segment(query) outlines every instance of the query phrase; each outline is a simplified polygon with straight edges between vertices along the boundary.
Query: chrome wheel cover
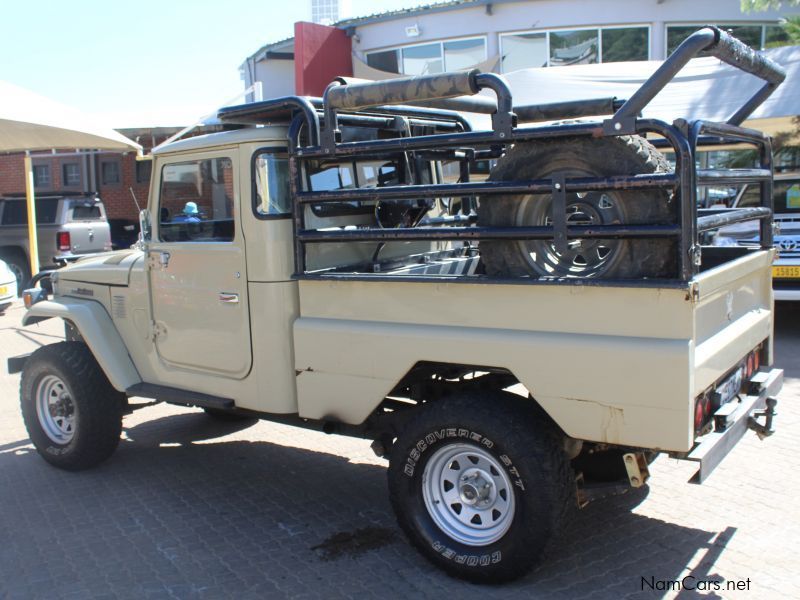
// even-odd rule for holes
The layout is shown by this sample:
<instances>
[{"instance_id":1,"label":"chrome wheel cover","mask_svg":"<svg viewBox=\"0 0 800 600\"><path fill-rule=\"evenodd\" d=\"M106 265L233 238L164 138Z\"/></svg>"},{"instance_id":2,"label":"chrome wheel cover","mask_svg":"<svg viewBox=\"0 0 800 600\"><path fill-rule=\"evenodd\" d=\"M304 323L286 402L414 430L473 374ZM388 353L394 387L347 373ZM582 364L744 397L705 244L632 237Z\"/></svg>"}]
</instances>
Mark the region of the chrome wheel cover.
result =
<instances>
[{"instance_id":1,"label":"chrome wheel cover","mask_svg":"<svg viewBox=\"0 0 800 600\"><path fill-rule=\"evenodd\" d=\"M70 392L63 381L55 375L46 375L38 382L35 392L35 397L37 416L42 429L49 439L57 444L64 445L70 442L73 438L76 424L75 406Z\"/></svg>"},{"instance_id":2,"label":"chrome wheel cover","mask_svg":"<svg viewBox=\"0 0 800 600\"><path fill-rule=\"evenodd\" d=\"M422 479L422 488L425 507L438 528L455 541L471 546L486 546L502 538L510 528L515 512L515 501L514 490L508 475L497 459L483 449L467 444L450 444L436 451L425 466Z\"/></svg>"}]
</instances>

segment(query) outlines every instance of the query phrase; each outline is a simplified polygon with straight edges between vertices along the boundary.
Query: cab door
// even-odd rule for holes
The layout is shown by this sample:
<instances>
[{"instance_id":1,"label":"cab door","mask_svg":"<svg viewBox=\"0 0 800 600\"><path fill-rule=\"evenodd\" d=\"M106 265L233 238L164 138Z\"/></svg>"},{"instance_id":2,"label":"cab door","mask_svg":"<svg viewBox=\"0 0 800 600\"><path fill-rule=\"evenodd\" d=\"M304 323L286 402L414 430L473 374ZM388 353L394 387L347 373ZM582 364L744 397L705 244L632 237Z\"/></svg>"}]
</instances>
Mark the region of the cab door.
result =
<instances>
[{"instance_id":1,"label":"cab door","mask_svg":"<svg viewBox=\"0 0 800 600\"><path fill-rule=\"evenodd\" d=\"M248 373L252 362L244 239L239 224L238 174L235 166L236 152L223 150L215 153L204 152L201 156L183 155L162 163L155 177L159 178L157 208L151 212L154 223L152 241L148 246L148 254L155 346L159 360L164 368L196 371L236 379L244 378Z\"/></svg>"}]
</instances>

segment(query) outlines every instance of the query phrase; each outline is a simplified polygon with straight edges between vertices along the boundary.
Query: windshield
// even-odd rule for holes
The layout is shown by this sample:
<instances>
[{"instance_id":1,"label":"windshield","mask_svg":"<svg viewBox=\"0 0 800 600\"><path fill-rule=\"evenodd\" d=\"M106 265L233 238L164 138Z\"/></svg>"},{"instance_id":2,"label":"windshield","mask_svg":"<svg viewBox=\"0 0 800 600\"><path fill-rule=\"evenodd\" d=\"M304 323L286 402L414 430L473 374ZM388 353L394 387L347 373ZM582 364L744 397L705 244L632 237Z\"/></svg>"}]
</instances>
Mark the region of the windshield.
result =
<instances>
[{"instance_id":1,"label":"windshield","mask_svg":"<svg viewBox=\"0 0 800 600\"><path fill-rule=\"evenodd\" d=\"M773 191L774 213L785 213L800 212L800 179L794 180L775 181L773 185ZM756 184L751 184L746 187L737 204L738 207L752 207L759 206L760 201L759 186Z\"/></svg>"}]
</instances>

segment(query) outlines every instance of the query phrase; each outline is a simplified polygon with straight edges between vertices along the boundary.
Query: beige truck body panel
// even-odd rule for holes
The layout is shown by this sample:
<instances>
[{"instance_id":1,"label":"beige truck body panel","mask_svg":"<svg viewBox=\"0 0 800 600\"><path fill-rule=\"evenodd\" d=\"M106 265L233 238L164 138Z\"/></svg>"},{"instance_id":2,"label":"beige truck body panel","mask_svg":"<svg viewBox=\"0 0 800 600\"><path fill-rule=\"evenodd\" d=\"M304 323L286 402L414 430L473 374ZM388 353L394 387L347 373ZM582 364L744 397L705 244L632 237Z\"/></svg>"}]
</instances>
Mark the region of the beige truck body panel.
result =
<instances>
[{"instance_id":1,"label":"beige truck body panel","mask_svg":"<svg viewBox=\"0 0 800 600\"><path fill-rule=\"evenodd\" d=\"M763 252L728 263L699 276L690 289L543 285L521 285L347 281L300 281L301 316L294 325L299 415L361 423L414 364L423 360L509 369L569 436L585 440L686 452L693 444L693 399L770 334L772 302L768 268L772 253Z\"/></svg>"},{"instance_id":2,"label":"beige truck body panel","mask_svg":"<svg viewBox=\"0 0 800 600\"><path fill-rule=\"evenodd\" d=\"M62 298L59 302L45 301L35 304L23 317L23 326L54 317L73 322L78 329L114 388L123 391L142 381L125 344L103 304L97 301L74 298Z\"/></svg>"}]
</instances>

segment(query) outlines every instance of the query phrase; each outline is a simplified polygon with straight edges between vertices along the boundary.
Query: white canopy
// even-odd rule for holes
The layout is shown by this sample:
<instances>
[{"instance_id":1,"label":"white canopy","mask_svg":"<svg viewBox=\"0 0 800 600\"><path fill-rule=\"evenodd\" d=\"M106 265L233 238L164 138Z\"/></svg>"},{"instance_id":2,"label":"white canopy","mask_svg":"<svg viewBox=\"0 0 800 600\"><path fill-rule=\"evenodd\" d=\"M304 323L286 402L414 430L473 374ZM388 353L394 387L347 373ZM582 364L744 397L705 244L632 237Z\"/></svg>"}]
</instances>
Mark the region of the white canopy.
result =
<instances>
[{"instance_id":1,"label":"white canopy","mask_svg":"<svg viewBox=\"0 0 800 600\"><path fill-rule=\"evenodd\" d=\"M0 152L15 152L61 148L85 148L122 151L131 150L141 153L142 147L110 128L98 125L90 116L7 82L0 81ZM29 257L32 276L38 272L39 266L32 160L27 153L25 159L27 208L29 240Z\"/></svg>"},{"instance_id":2,"label":"white canopy","mask_svg":"<svg viewBox=\"0 0 800 600\"><path fill-rule=\"evenodd\" d=\"M680 118L725 121L763 85L763 81L713 58L693 59L642 113L644 117L661 119L668 122ZM660 65L660 61L632 62L524 69L504 74L513 92L514 105L542 104L573 100L610 97L628 99ZM800 113L800 46L792 46L767 50L766 54L786 69L787 78L766 102L753 113L747 124L770 133L793 130L791 118ZM477 117L474 122L475 126L488 127L488 118ZM493 92L482 92L491 97Z\"/></svg>"},{"instance_id":3,"label":"white canopy","mask_svg":"<svg viewBox=\"0 0 800 600\"><path fill-rule=\"evenodd\" d=\"M55 148L87 148L123 151L132 150L140 152L141 146L110 128L98 125L91 116L9 83L0 80L0 152L11 152L31 150L47 150Z\"/></svg>"}]
</instances>

